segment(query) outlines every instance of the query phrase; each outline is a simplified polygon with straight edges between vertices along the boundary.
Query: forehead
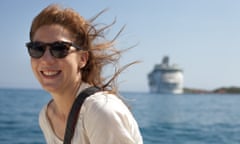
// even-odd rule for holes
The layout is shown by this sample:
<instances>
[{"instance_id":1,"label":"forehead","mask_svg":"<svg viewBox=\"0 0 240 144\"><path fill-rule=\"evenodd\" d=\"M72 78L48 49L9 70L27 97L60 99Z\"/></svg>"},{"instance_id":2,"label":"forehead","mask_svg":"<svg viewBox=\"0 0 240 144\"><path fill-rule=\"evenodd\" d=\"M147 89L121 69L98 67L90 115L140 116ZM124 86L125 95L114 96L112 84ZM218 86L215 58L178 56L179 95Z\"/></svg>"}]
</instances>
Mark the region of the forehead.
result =
<instances>
[{"instance_id":1,"label":"forehead","mask_svg":"<svg viewBox=\"0 0 240 144\"><path fill-rule=\"evenodd\" d=\"M35 34L33 36L33 41L49 42L62 41L73 41L73 38L70 31L63 27L64 26L58 25L46 25L42 26L36 30Z\"/></svg>"}]
</instances>

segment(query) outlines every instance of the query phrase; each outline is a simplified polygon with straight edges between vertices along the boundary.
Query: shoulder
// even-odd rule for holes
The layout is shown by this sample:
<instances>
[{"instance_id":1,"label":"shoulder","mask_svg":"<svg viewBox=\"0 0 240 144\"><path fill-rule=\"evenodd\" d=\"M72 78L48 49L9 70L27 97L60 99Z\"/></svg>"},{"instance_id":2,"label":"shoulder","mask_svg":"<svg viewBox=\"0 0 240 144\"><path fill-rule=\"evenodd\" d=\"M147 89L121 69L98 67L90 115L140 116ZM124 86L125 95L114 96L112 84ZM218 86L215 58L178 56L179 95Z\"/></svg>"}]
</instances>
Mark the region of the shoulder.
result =
<instances>
[{"instance_id":1,"label":"shoulder","mask_svg":"<svg viewBox=\"0 0 240 144\"><path fill-rule=\"evenodd\" d=\"M39 123L41 128L43 128L46 123L47 118L46 115L47 105L45 105L41 110L39 114Z\"/></svg>"},{"instance_id":2,"label":"shoulder","mask_svg":"<svg viewBox=\"0 0 240 144\"><path fill-rule=\"evenodd\" d=\"M130 120L128 119L134 120L134 119L129 109L128 108L120 98L115 95L107 93L108 92L99 92L95 94L86 99L86 100L84 103L84 112L83 116L86 121L87 119L87 122L93 124L97 122L98 123L106 123L115 125L116 123L120 122L124 122Z\"/></svg>"},{"instance_id":3,"label":"shoulder","mask_svg":"<svg viewBox=\"0 0 240 144\"><path fill-rule=\"evenodd\" d=\"M47 112L47 105L45 105L42 109L39 114L39 125L44 135L46 140L50 139L48 138L52 136L52 131L51 133L49 122L46 114Z\"/></svg>"},{"instance_id":4,"label":"shoulder","mask_svg":"<svg viewBox=\"0 0 240 144\"><path fill-rule=\"evenodd\" d=\"M124 114L125 113L130 113L129 109L128 108L124 102L117 96L113 94L111 94L107 92L98 92L93 95L89 97L85 100L84 105L86 112L97 113L105 114L106 117L108 113L109 114L110 114L114 112L119 112Z\"/></svg>"},{"instance_id":5,"label":"shoulder","mask_svg":"<svg viewBox=\"0 0 240 144\"><path fill-rule=\"evenodd\" d=\"M46 133L46 131L49 135L51 132L50 130L51 128L49 121L47 117L47 106L49 105L45 105L42 109L39 114L39 125L43 132Z\"/></svg>"},{"instance_id":6,"label":"shoulder","mask_svg":"<svg viewBox=\"0 0 240 144\"><path fill-rule=\"evenodd\" d=\"M39 114L39 125L44 135L46 142L49 143L59 144L62 143L60 139L56 136L51 127L51 125L48 119L47 114L47 110L48 104L46 104L42 109Z\"/></svg>"},{"instance_id":7,"label":"shoulder","mask_svg":"<svg viewBox=\"0 0 240 144\"><path fill-rule=\"evenodd\" d=\"M133 141L141 141L141 136L138 127L137 123L134 118L132 114L128 108L120 98L115 95L104 92L99 92L91 96L86 99L83 105L83 126L87 134L92 142L101 143L114 143L118 144L119 143L124 143L129 144L136 143Z\"/></svg>"},{"instance_id":8,"label":"shoulder","mask_svg":"<svg viewBox=\"0 0 240 144\"><path fill-rule=\"evenodd\" d=\"M44 105L39 114L39 123L41 128L44 129L49 129L51 127L50 124L50 123L47 116L47 111L50 104L51 102L52 104L52 100L51 100L45 105Z\"/></svg>"}]
</instances>

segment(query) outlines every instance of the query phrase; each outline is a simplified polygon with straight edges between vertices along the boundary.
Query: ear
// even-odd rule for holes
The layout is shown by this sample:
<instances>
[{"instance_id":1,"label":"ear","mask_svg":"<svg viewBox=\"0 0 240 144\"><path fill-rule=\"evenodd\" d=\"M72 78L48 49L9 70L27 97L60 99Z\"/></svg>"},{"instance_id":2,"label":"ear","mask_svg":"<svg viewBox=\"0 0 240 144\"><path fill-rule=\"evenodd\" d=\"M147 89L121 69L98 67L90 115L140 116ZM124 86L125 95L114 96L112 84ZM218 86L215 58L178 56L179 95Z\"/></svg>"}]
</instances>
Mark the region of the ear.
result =
<instances>
[{"instance_id":1,"label":"ear","mask_svg":"<svg viewBox=\"0 0 240 144\"><path fill-rule=\"evenodd\" d=\"M87 64L89 56L89 53L86 51L81 51L80 54L79 64L79 68L82 69L84 66L85 68L86 63Z\"/></svg>"}]
</instances>

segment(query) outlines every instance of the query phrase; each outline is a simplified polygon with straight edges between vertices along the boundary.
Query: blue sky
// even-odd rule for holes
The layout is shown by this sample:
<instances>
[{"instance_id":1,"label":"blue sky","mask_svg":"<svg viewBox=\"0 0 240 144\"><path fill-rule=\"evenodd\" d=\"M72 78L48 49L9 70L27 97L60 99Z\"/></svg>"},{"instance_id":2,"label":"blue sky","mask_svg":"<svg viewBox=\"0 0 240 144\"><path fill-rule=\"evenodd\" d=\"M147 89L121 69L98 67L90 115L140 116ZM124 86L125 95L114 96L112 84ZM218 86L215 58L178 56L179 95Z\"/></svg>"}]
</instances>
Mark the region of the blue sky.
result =
<instances>
[{"instance_id":1,"label":"blue sky","mask_svg":"<svg viewBox=\"0 0 240 144\"><path fill-rule=\"evenodd\" d=\"M161 62L163 56L168 55L171 63L175 63L184 69L184 83L185 87L212 89L223 86L240 86L240 68L239 64L240 60L240 0L159 0L145 1L147 0L129 1L125 0L119 1L76 0L60 1L49 0L47 1L38 1L26 0L22 1L6 0L0 0L1 31L0 36L1 45L0 62L1 71L0 80L0 87L27 88L41 88L31 71L29 59L25 46L25 42L29 41L28 33L32 19L45 7L49 4L54 3L58 3L67 7L71 7L77 11L86 18L90 18L105 8L109 8L109 11L102 15L96 22L109 24L116 16L117 22L112 28L109 35L114 35L124 25L126 25L125 30L119 38L117 46L120 48L125 48L133 45L139 42L138 46L125 53L122 58L120 64L123 65L135 60L141 60L142 63L132 66L119 77L119 82L120 90L125 91L148 91L148 86L147 75L152 69L154 65Z\"/></svg>"}]
</instances>

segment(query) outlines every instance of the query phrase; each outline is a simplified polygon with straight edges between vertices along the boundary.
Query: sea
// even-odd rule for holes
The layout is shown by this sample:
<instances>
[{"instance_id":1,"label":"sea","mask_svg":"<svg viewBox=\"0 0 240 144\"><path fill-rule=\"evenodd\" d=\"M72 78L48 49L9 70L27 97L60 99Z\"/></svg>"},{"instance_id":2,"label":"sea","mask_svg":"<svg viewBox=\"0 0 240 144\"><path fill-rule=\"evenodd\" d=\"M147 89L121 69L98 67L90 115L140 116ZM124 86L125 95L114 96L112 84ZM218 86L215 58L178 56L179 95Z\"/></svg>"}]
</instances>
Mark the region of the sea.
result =
<instances>
[{"instance_id":1,"label":"sea","mask_svg":"<svg viewBox=\"0 0 240 144\"><path fill-rule=\"evenodd\" d=\"M155 94L135 92L122 92L121 94L130 107L133 114L138 122L142 136L143 136L144 144L240 144L240 95L224 94L191 94L173 95ZM51 98L49 94L42 90L18 89L0 89L0 144L44 144L45 142L44 138L38 125L38 115L43 105L47 103Z\"/></svg>"}]
</instances>

